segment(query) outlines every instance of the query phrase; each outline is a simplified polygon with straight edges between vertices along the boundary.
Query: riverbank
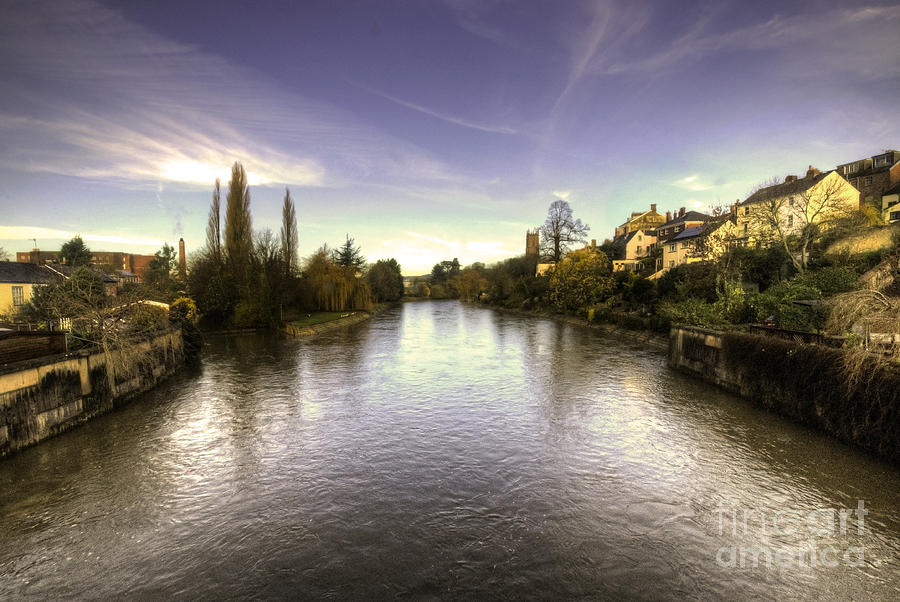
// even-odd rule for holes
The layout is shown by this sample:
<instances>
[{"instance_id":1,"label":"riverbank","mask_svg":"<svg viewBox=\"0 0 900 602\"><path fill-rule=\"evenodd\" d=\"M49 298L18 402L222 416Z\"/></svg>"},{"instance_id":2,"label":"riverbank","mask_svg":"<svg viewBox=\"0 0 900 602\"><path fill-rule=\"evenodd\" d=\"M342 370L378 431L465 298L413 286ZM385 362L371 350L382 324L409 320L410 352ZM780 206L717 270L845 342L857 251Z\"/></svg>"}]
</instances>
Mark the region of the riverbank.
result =
<instances>
[{"instance_id":1,"label":"riverbank","mask_svg":"<svg viewBox=\"0 0 900 602\"><path fill-rule=\"evenodd\" d=\"M280 330L291 337L308 337L328 331L348 326L362 322L383 311L395 305L391 303L383 304L376 304L372 311L357 310L346 312L320 312L316 314L310 314L306 320L300 320L284 324ZM335 314L333 318L322 320L323 314Z\"/></svg>"},{"instance_id":2,"label":"riverbank","mask_svg":"<svg viewBox=\"0 0 900 602\"><path fill-rule=\"evenodd\" d=\"M598 331L610 336L626 336L629 340L641 343L661 352L667 352L669 348L669 335L649 330L639 329L631 329L620 325L602 322L589 322L582 318L571 315L554 313L536 310L526 310L487 305L478 305L481 307L515 315L548 319Z\"/></svg>"}]
</instances>

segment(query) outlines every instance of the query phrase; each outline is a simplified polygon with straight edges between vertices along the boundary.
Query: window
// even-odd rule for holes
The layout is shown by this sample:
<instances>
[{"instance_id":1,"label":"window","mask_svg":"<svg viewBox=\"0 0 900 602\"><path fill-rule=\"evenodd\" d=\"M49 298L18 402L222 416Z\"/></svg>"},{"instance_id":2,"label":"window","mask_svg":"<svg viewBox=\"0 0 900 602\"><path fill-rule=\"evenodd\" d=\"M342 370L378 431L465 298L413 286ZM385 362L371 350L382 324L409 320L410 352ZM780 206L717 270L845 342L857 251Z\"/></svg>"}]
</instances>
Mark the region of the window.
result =
<instances>
[{"instance_id":1,"label":"window","mask_svg":"<svg viewBox=\"0 0 900 602\"><path fill-rule=\"evenodd\" d=\"M745 206L744 211L744 216L749 215L749 206Z\"/></svg>"},{"instance_id":2,"label":"window","mask_svg":"<svg viewBox=\"0 0 900 602\"><path fill-rule=\"evenodd\" d=\"M642 250L642 246L641 245L637 245L636 249L636 253L639 254L641 254Z\"/></svg>"},{"instance_id":3,"label":"window","mask_svg":"<svg viewBox=\"0 0 900 602\"><path fill-rule=\"evenodd\" d=\"M789 215L788 218L788 227L793 227L794 220L794 216L793 215Z\"/></svg>"},{"instance_id":4,"label":"window","mask_svg":"<svg viewBox=\"0 0 900 602\"><path fill-rule=\"evenodd\" d=\"M794 206L795 199L792 195L790 198L789 196L789 204L790 206Z\"/></svg>"},{"instance_id":5,"label":"window","mask_svg":"<svg viewBox=\"0 0 900 602\"><path fill-rule=\"evenodd\" d=\"M685 250L689 248L690 246L690 242L683 242L682 245L682 250Z\"/></svg>"},{"instance_id":6,"label":"window","mask_svg":"<svg viewBox=\"0 0 900 602\"><path fill-rule=\"evenodd\" d=\"M13 306L21 306L25 304L24 295L24 286L12 286Z\"/></svg>"},{"instance_id":7,"label":"window","mask_svg":"<svg viewBox=\"0 0 900 602\"><path fill-rule=\"evenodd\" d=\"M876 157L874 160L874 166L886 165L888 160L887 156L879 156L881 157Z\"/></svg>"},{"instance_id":8,"label":"window","mask_svg":"<svg viewBox=\"0 0 900 602\"><path fill-rule=\"evenodd\" d=\"M859 164L855 163L848 166L849 173L855 173L858 169L858 165Z\"/></svg>"},{"instance_id":9,"label":"window","mask_svg":"<svg viewBox=\"0 0 900 602\"><path fill-rule=\"evenodd\" d=\"M669 251L672 252L676 252L677 248L677 243L673 243L669 245Z\"/></svg>"},{"instance_id":10,"label":"window","mask_svg":"<svg viewBox=\"0 0 900 602\"><path fill-rule=\"evenodd\" d=\"M900 211L892 211L891 213L890 211L889 221L893 222L894 221L900 220Z\"/></svg>"},{"instance_id":11,"label":"window","mask_svg":"<svg viewBox=\"0 0 900 602\"><path fill-rule=\"evenodd\" d=\"M872 176L866 176L865 179L865 185L868 186L872 185Z\"/></svg>"},{"instance_id":12,"label":"window","mask_svg":"<svg viewBox=\"0 0 900 602\"><path fill-rule=\"evenodd\" d=\"M748 232L748 223L745 222L743 225L743 230L744 234L747 234Z\"/></svg>"},{"instance_id":13,"label":"window","mask_svg":"<svg viewBox=\"0 0 900 602\"><path fill-rule=\"evenodd\" d=\"M675 266L675 262L674 260L670 260L669 265L670 268L674 268Z\"/></svg>"}]
</instances>

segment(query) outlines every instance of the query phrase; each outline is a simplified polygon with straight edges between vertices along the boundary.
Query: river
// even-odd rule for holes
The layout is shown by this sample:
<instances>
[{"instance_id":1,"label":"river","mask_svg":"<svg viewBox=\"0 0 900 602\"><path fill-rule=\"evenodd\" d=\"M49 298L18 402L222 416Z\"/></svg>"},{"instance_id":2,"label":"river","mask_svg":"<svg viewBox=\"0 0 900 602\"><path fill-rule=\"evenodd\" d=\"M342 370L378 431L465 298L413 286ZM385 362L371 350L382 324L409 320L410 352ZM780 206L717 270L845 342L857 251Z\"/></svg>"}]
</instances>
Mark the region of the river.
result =
<instances>
[{"instance_id":1,"label":"river","mask_svg":"<svg viewBox=\"0 0 900 602\"><path fill-rule=\"evenodd\" d=\"M666 367L664 354L628 340L549 320L515 316L451 301L407 303L357 325L304 340L255 335L209 337L200 368L188 369L113 413L0 462L0 599L73 597L292 598L562 598L725 599L770 598L897 600L900 594L900 474L895 468Z\"/></svg>"}]
</instances>

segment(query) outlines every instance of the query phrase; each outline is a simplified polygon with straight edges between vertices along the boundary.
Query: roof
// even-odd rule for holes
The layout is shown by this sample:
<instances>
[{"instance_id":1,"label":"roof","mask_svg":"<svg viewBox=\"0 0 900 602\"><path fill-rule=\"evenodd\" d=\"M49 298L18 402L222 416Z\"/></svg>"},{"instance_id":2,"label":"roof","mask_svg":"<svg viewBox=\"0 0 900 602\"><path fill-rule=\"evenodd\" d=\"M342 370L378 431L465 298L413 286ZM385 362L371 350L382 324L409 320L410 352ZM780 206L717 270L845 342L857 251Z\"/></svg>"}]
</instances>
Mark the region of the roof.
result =
<instances>
[{"instance_id":1,"label":"roof","mask_svg":"<svg viewBox=\"0 0 900 602\"><path fill-rule=\"evenodd\" d=\"M819 173L812 177L799 178L789 182L785 182L762 188L756 191L740 204L741 206L763 201L767 199L773 199L802 193L817 184L834 171L831 171Z\"/></svg>"},{"instance_id":2,"label":"roof","mask_svg":"<svg viewBox=\"0 0 900 602\"><path fill-rule=\"evenodd\" d=\"M684 239L693 238L701 235L705 232L705 227L701 225L702 226L695 226L688 228L681 232L677 235L668 241L675 241Z\"/></svg>"},{"instance_id":3,"label":"roof","mask_svg":"<svg viewBox=\"0 0 900 602\"><path fill-rule=\"evenodd\" d=\"M658 227L661 229L682 223L688 221L706 221L711 217L707 215L693 210L692 211L688 211L682 216L676 216L671 220Z\"/></svg>"},{"instance_id":4,"label":"roof","mask_svg":"<svg viewBox=\"0 0 900 602\"><path fill-rule=\"evenodd\" d=\"M0 264L0 282L9 283L36 284L47 284L55 281L54 273L40 266L35 264L19 262L12 262L2 261Z\"/></svg>"}]
</instances>

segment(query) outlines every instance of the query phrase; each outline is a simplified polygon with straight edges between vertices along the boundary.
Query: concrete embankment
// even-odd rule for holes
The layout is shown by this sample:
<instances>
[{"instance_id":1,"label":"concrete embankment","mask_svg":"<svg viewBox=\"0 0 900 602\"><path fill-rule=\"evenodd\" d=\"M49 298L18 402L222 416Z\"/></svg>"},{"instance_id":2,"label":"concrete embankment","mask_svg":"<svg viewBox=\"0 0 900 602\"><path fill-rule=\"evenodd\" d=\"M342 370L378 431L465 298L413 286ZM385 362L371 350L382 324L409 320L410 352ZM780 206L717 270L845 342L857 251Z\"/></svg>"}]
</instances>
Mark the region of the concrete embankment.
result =
<instances>
[{"instance_id":1,"label":"concrete embankment","mask_svg":"<svg viewBox=\"0 0 900 602\"><path fill-rule=\"evenodd\" d=\"M154 386L185 363L181 330L174 330L156 337L149 341L135 344L121 353L81 353L37 359L6 365L0 372L0 458L17 451L68 430L108 411L125 400Z\"/></svg>"},{"instance_id":2,"label":"concrete embankment","mask_svg":"<svg viewBox=\"0 0 900 602\"><path fill-rule=\"evenodd\" d=\"M900 464L900 366L894 363L875 361L874 357L863 364L854 363L849 351L742 333L727 333L692 327L673 327L671 331L668 362L670 367L701 378L739 395L777 413L818 429L846 443L857 446L896 464Z\"/></svg>"}]
</instances>

